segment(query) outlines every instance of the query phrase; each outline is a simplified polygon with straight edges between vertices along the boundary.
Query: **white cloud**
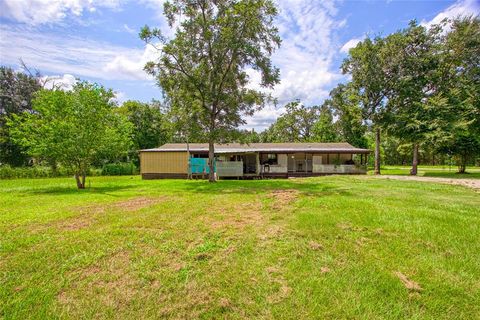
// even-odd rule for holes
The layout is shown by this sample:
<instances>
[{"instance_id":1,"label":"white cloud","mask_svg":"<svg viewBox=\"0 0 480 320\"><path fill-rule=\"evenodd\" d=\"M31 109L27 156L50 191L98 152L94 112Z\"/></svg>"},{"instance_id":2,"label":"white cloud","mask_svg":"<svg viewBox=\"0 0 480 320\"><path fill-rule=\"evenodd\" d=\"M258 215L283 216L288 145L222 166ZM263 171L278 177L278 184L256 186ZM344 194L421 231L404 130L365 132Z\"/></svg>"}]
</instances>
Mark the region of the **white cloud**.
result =
<instances>
[{"instance_id":1,"label":"white cloud","mask_svg":"<svg viewBox=\"0 0 480 320\"><path fill-rule=\"evenodd\" d=\"M154 58L154 51L150 46L146 46L142 49L128 48L95 41L72 37L63 37L53 34L42 33L26 28L0 25L0 49L3 64L16 65L21 57L27 65L53 73L61 74L66 73L81 77L87 77L111 80L152 80L143 70L143 66L146 62ZM12 43L9 39L16 39Z\"/></svg>"},{"instance_id":2,"label":"white cloud","mask_svg":"<svg viewBox=\"0 0 480 320\"><path fill-rule=\"evenodd\" d=\"M127 100L128 100L127 94L122 91L116 91L114 100L119 104L121 104Z\"/></svg>"},{"instance_id":3,"label":"white cloud","mask_svg":"<svg viewBox=\"0 0 480 320\"><path fill-rule=\"evenodd\" d=\"M333 39L334 29L346 23L342 21L336 21L335 16L337 12L334 1L324 1L320 2L312 0L285 0L280 3L279 29L282 37L282 46L271 60L281 69L281 82L275 89L274 93L280 104L299 99L307 105L320 102L328 95L328 89L329 85L340 78L338 71L333 69L332 62L337 49Z\"/></svg>"},{"instance_id":4,"label":"white cloud","mask_svg":"<svg viewBox=\"0 0 480 320\"><path fill-rule=\"evenodd\" d=\"M350 49L355 47L357 44L363 40L363 38L353 38L348 41L341 47L340 52L347 53L348 53Z\"/></svg>"},{"instance_id":5,"label":"white cloud","mask_svg":"<svg viewBox=\"0 0 480 320\"><path fill-rule=\"evenodd\" d=\"M242 129L250 129L248 130L254 129L259 132L270 126L284 111L283 107L277 109L274 105L270 105L255 113L254 117L248 117L246 125L242 126Z\"/></svg>"},{"instance_id":6,"label":"white cloud","mask_svg":"<svg viewBox=\"0 0 480 320\"><path fill-rule=\"evenodd\" d=\"M476 16L480 14L480 2L477 0L460 0L455 3L436 15L433 19L428 21L426 20L422 20L421 24L429 28L431 25L440 23L443 19L447 18L452 19L450 18L455 18L459 16L469 16L471 15Z\"/></svg>"},{"instance_id":7,"label":"white cloud","mask_svg":"<svg viewBox=\"0 0 480 320\"><path fill-rule=\"evenodd\" d=\"M62 76L57 75L53 76L44 76L40 79L42 84L45 89L53 89L53 88L57 89L66 90L67 91L72 90L73 86L76 84L77 80L73 75L69 74L65 74Z\"/></svg>"},{"instance_id":8,"label":"white cloud","mask_svg":"<svg viewBox=\"0 0 480 320\"><path fill-rule=\"evenodd\" d=\"M337 13L336 1L294 0L279 1L280 13L277 23L282 39L282 46L272 57L272 62L281 70L281 83L277 85L272 93L278 100L279 108L270 106L248 118L246 128L264 129L271 123L284 111L283 107L286 103L298 99L307 105L319 104L327 97L332 84L342 78L341 72L332 66L339 47L335 40L335 29L346 26L346 21L334 19ZM254 87L258 87L259 76L249 71Z\"/></svg>"},{"instance_id":9,"label":"white cloud","mask_svg":"<svg viewBox=\"0 0 480 320\"><path fill-rule=\"evenodd\" d=\"M120 5L120 0L2 0L0 3L0 16L30 25L34 25L58 23L70 15L77 16L81 16L84 11L94 12L98 7L111 8L116 8Z\"/></svg>"},{"instance_id":10,"label":"white cloud","mask_svg":"<svg viewBox=\"0 0 480 320\"><path fill-rule=\"evenodd\" d=\"M130 27L126 24L123 25L123 26L126 31L131 34L137 34L138 32L134 29Z\"/></svg>"}]
</instances>

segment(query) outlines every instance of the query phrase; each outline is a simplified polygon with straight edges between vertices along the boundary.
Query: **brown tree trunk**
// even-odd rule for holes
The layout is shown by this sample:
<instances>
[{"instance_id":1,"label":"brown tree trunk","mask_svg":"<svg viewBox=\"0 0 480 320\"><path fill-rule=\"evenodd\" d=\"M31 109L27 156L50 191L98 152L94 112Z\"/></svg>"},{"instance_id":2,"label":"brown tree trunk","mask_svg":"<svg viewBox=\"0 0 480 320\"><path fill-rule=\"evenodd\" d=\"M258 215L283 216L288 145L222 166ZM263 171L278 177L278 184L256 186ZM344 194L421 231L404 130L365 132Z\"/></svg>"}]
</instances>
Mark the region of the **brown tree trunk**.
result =
<instances>
[{"instance_id":1,"label":"brown tree trunk","mask_svg":"<svg viewBox=\"0 0 480 320\"><path fill-rule=\"evenodd\" d=\"M374 169L374 173L375 175L379 175L381 174L380 169L380 128L377 127L375 130L375 154Z\"/></svg>"},{"instance_id":2,"label":"brown tree trunk","mask_svg":"<svg viewBox=\"0 0 480 320\"><path fill-rule=\"evenodd\" d=\"M466 164L467 160L466 157L461 156L460 158L459 156L459 160L460 162L458 166L458 173L462 174L466 172Z\"/></svg>"},{"instance_id":3,"label":"brown tree trunk","mask_svg":"<svg viewBox=\"0 0 480 320\"><path fill-rule=\"evenodd\" d=\"M78 190L79 189L85 189L85 174L83 174L75 173L75 177Z\"/></svg>"},{"instance_id":4,"label":"brown tree trunk","mask_svg":"<svg viewBox=\"0 0 480 320\"><path fill-rule=\"evenodd\" d=\"M213 141L209 141L209 164L208 162L209 168L209 182L216 182L214 168L214 143Z\"/></svg>"},{"instance_id":5,"label":"brown tree trunk","mask_svg":"<svg viewBox=\"0 0 480 320\"><path fill-rule=\"evenodd\" d=\"M192 173L191 158L188 135L187 134L186 142L187 150L188 164L188 168L187 179L191 180L192 178Z\"/></svg>"},{"instance_id":6,"label":"brown tree trunk","mask_svg":"<svg viewBox=\"0 0 480 320\"><path fill-rule=\"evenodd\" d=\"M414 143L413 148L413 155L412 168L410 171L410 175L417 175L418 169L418 144L416 143Z\"/></svg>"}]
</instances>

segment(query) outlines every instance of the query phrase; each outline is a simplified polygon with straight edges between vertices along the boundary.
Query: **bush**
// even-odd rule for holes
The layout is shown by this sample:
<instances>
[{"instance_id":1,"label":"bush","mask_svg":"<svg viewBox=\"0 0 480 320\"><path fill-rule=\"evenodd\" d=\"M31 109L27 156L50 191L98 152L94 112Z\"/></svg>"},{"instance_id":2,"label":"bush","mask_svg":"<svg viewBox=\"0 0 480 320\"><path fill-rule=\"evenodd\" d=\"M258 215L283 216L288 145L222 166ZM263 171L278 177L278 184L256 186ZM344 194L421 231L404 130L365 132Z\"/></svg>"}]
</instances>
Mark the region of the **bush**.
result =
<instances>
[{"instance_id":1,"label":"bush","mask_svg":"<svg viewBox=\"0 0 480 320\"><path fill-rule=\"evenodd\" d=\"M67 169L62 167L58 168L55 172L49 167L42 166L20 167L12 167L8 165L2 165L0 168L0 179L13 179L28 178L26 179L35 178L41 178L62 177L73 176L73 172L71 172ZM89 176L100 176L103 172L99 169L90 169L88 175Z\"/></svg>"},{"instance_id":2,"label":"bush","mask_svg":"<svg viewBox=\"0 0 480 320\"><path fill-rule=\"evenodd\" d=\"M44 178L64 175L66 174L65 170L60 170L60 169L55 172L52 171L51 168L42 166L24 167L12 167L8 165L3 165L5 166L0 166L0 179L25 178Z\"/></svg>"},{"instance_id":3,"label":"bush","mask_svg":"<svg viewBox=\"0 0 480 320\"><path fill-rule=\"evenodd\" d=\"M127 162L123 162L121 163L117 163L105 164L102 169L102 175L108 175L106 176L117 175L133 175L137 173L137 168L133 163Z\"/></svg>"}]
</instances>

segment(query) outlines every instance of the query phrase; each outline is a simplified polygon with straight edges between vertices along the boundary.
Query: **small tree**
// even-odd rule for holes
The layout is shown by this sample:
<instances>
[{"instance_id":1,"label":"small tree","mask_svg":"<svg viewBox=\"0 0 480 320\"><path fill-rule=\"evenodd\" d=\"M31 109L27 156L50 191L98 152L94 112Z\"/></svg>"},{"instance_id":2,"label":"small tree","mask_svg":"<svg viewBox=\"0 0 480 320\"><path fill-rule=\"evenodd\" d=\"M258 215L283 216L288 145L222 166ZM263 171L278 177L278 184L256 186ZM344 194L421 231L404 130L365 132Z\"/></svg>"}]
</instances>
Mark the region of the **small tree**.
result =
<instances>
[{"instance_id":1,"label":"small tree","mask_svg":"<svg viewBox=\"0 0 480 320\"><path fill-rule=\"evenodd\" d=\"M85 189L85 178L92 163L99 159L126 154L131 142L130 138L132 127L125 117L114 111L115 104L112 102L113 94L111 90L107 90L98 85L81 82L74 86L72 91L50 90L42 90L37 93L32 104L32 112L25 112L20 115L14 115L8 122L13 137L16 142L26 147L31 155L53 159L70 169L74 173L78 189Z\"/></svg>"},{"instance_id":2,"label":"small tree","mask_svg":"<svg viewBox=\"0 0 480 320\"><path fill-rule=\"evenodd\" d=\"M147 64L145 68L148 72L157 77L159 84L167 96L173 96L173 100L181 99L185 103L177 104L179 108L186 105L198 116L198 120L207 136L209 147L209 160L210 172L214 173L214 143L246 121L241 116L253 114L255 110L263 106L268 96L261 92L248 87L249 79L247 67L261 73L261 87L272 88L279 80L279 70L271 65L270 56L280 43L280 39L277 28L273 24L277 10L272 0L221 0L217 1L195 0L174 0L165 2L164 11L171 28L176 27L175 37L168 42L158 29L151 29L145 25L140 34L140 38L153 45L159 42L162 47L158 47L159 59ZM214 175L210 174L209 181L215 181Z\"/></svg>"},{"instance_id":3,"label":"small tree","mask_svg":"<svg viewBox=\"0 0 480 320\"><path fill-rule=\"evenodd\" d=\"M463 134L459 133L453 137L450 141L444 143L440 150L445 153L451 155L455 158L458 168L458 173L466 173L466 167L468 163L474 163L475 159L480 156L480 138L476 135L465 132Z\"/></svg>"}]
</instances>

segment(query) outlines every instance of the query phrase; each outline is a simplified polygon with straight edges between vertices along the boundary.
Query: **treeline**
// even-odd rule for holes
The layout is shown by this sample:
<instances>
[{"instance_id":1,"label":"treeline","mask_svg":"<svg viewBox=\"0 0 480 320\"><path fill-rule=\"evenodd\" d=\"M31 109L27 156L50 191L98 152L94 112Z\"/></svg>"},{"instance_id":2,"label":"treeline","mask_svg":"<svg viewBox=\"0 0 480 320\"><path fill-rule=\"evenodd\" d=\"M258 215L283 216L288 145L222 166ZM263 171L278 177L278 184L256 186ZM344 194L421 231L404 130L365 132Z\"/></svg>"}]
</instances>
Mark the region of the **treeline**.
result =
<instances>
[{"instance_id":1,"label":"treeline","mask_svg":"<svg viewBox=\"0 0 480 320\"><path fill-rule=\"evenodd\" d=\"M480 21L477 16L448 20L427 28L413 21L405 29L384 37L367 38L350 51L342 66L342 70L351 80L332 89L328 99L320 106L307 106L298 101L288 103L283 114L268 128L262 132L234 129L233 123L245 123L235 112L228 125L217 124L215 130L215 142L332 142L345 141L355 146L375 150L375 171L380 174L380 164L412 164L412 174L416 174L416 164L457 164L463 173L467 164L475 164L480 154ZM202 113L194 110L197 104L184 105L186 100L178 98L171 92L163 102L155 101L148 103L128 101L120 105L115 101L113 91L98 85L80 81L69 91L54 85L46 89L46 80L37 73L15 71L7 67L0 67L0 165L14 167L49 166L54 176L55 171L74 173L79 188L85 187L85 176L90 169L110 167L106 172L120 173L131 165L121 164L117 169L110 164L131 163L138 167L138 150L156 147L168 142L206 142L212 134ZM227 117L227 113L219 113L217 117Z\"/></svg>"},{"instance_id":2,"label":"treeline","mask_svg":"<svg viewBox=\"0 0 480 320\"><path fill-rule=\"evenodd\" d=\"M287 104L285 113L263 133L246 132L247 140L268 142L303 141L320 141L324 142L345 141L357 147L367 147L375 150L375 171L380 174L380 163L393 164L412 164L411 174L417 174L417 163L433 164L450 164L453 160L459 167L459 172L464 172L467 164L475 164L480 153L480 21L477 16L447 20L427 28L412 20L407 28L384 37L367 38L350 51L342 66L342 71L352 79L346 83L340 84L330 92L330 97L320 106L307 107L297 102Z\"/></svg>"},{"instance_id":3,"label":"treeline","mask_svg":"<svg viewBox=\"0 0 480 320\"><path fill-rule=\"evenodd\" d=\"M105 175L134 174L139 166L138 149L156 147L171 140L165 113L161 104L155 101L148 104L129 100L121 105L116 104L113 91L99 85L80 81L70 90L65 90L60 86L47 83L38 73L24 72L17 72L7 67L0 67L0 151L0 178L33 177L47 177L71 174L76 176L78 188L85 188L85 178L86 174Z\"/></svg>"}]
</instances>

